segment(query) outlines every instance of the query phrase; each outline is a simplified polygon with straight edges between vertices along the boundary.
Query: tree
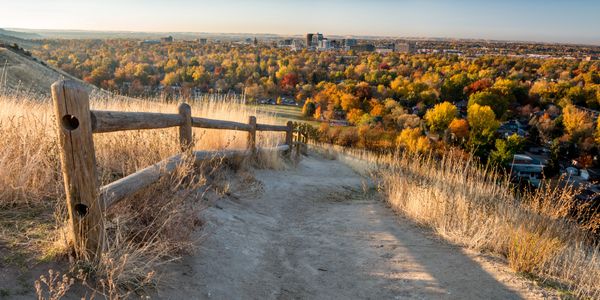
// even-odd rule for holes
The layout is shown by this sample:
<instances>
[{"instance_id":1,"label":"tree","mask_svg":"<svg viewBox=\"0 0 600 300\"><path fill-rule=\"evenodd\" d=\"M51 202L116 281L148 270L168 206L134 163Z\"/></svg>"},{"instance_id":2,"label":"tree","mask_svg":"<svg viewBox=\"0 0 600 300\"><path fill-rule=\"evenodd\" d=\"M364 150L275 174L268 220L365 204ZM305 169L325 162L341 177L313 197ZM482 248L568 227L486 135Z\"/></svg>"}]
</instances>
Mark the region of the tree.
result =
<instances>
[{"instance_id":1,"label":"tree","mask_svg":"<svg viewBox=\"0 0 600 300\"><path fill-rule=\"evenodd\" d=\"M576 142L581 140L592 135L594 125L593 123L593 119L590 114L572 105L567 105L563 110L563 122L566 132L570 136L571 141Z\"/></svg>"},{"instance_id":2,"label":"tree","mask_svg":"<svg viewBox=\"0 0 600 300\"><path fill-rule=\"evenodd\" d=\"M599 145L600 143L600 121L598 121L596 132L596 141Z\"/></svg>"},{"instance_id":3,"label":"tree","mask_svg":"<svg viewBox=\"0 0 600 300\"><path fill-rule=\"evenodd\" d=\"M516 134L509 136L506 140L502 139L497 139L495 143L496 149L490 153L490 163L500 166L506 166L512 162L514 155L521 151L523 147L525 140L524 138Z\"/></svg>"},{"instance_id":4,"label":"tree","mask_svg":"<svg viewBox=\"0 0 600 300\"><path fill-rule=\"evenodd\" d=\"M489 144L499 126L499 122L495 118L495 114L489 106L482 106L478 104L473 104L468 108L467 117L470 129L470 136L469 143L474 149L489 146Z\"/></svg>"},{"instance_id":5,"label":"tree","mask_svg":"<svg viewBox=\"0 0 600 300\"><path fill-rule=\"evenodd\" d=\"M469 84L470 80L466 73L461 73L454 75L444 81L441 87L441 99L444 100L455 101L455 102L463 100L465 97L464 93L465 87Z\"/></svg>"},{"instance_id":6,"label":"tree","mask_svg":"<svg viewBox=\"0 0 600 300\"><path fill-rule=\"evenodd\" d=\"M283 78L280 83L282 88L285 89L293 89L296 85L298 82L298 76L294 73L291 72L284 75Z\"/></svg>"},{"instance_id":7,"label":"tree","mask_svg":"<svg viewBox=\"0 0 600 300\"><path fill-rule=\"evenodd\" d=\"M365 112L360 109L354 108L347 113L347 119L350 123L355 125L359 124L360 121Z\"/></svg>"},{"instance_id":8,"label":"tree","mask_svg":"<svg viewBox=\"0 0 600 300\"><path fill-rule=\"evenodd\" d=\"M359 98L351 94L347 93L345 93L341 98L341 108L347 112L351 111L351 110L359 107L360 103Z\"/></svg>"},{"instance_id":9,"label":"tree","mask_svg":"<svg viewBox=\"0 0 600 300\"><path fill-rule=\"evenodd\" d=\"M482 91L471 95L469 98L468 105L469 107L475 104L482 106L486 106L491 107L496 117L502 117L506 111L508 107L509 103L507 98L501 96L493 92L489 91Z\"/></svg>"},{"instance_id":10,"label":"tree","mask_svg":"<svg viewBox=\"0 0 600 300\"><path fill-rule=\"evenodd\" d=\"M447 129L450 124L457 114L457 107L449 102L442 102L444 103L437 104L431 109L427 111L425 115L425 119L431 131L439 133Z\"/></svg>"},{"instance_id":11,"label":"tree","mask_svg":"<svg viewBox=\"0 0 600 300\"><path fill-rule=\"evenodd\" d=\"M451 133L455 139L461 140L467 137L469 133L469 127L468 122L464 119L454 119L449 125L448 127Z\"/></svg>"},{"instance_id":12,"label":"tree","mask_svg":"<svg viewBox=\"0 0 600 300\"><path fill-rule=\"evenodd\" d=\"M304 104L302 110L302 115L305 117L313 117L315 114L316 110L316 106L314 102L310 99L307 99Z\"/></svg>"},{"instance_id":13,"label":"tree","mask_svg":"<svg viewBox=\"0 0 600 300\"><path fill-rule=\"evenodd\" d=\"M179 83L179 75L174 72L169 72L171 73L166 73L164 79L162 80L162 84L166 86L171 86L176 84Z\"/></svg>"},{"instance_id":14,"label":"tree","mask_svg":"<svg viewBox=\"0 0 600 300\"><path fill-rule=\"evenodd\" d=\"M405 149L410 152L415 153L425 153L430 149L430 145L429 141L426 137L422 135L422 131L418 128L407 128L402 130L396 141L397 146Z\"/></svg>"},{"instance_id":15,"label":"tree","mask_svg":"<svg viewBox=\"0 0 600 300\"><path fill-rule=\"evenodd\" d=\"M313 116L315 119L320 120L322 117L322 111L321 106L318 106L315 111L314 115Z\"/></svg>"}]
</instances>

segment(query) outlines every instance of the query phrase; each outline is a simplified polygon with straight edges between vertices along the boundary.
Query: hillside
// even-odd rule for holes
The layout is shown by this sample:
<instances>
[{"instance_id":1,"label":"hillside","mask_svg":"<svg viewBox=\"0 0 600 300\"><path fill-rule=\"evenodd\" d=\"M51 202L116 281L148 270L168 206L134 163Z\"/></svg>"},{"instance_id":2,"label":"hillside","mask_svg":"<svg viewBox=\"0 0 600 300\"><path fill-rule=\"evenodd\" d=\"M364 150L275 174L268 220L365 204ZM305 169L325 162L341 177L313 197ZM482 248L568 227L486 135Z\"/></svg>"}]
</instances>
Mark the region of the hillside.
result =
<instances>
[{"instance_id":1,"label":"hillside","mask_svg":"<svg viewBox=\"0 0 600 300\"><path fill-rule=\"evenodd\" d=\"M10 48L0 47L0 89L16 90L45 95L49 95L51 83L64 78L76 80L80 82L91 90L96 88L79 80L63 71L54 68L35 58L26 55L22 52Z\"/></svg>"}]
</instances>

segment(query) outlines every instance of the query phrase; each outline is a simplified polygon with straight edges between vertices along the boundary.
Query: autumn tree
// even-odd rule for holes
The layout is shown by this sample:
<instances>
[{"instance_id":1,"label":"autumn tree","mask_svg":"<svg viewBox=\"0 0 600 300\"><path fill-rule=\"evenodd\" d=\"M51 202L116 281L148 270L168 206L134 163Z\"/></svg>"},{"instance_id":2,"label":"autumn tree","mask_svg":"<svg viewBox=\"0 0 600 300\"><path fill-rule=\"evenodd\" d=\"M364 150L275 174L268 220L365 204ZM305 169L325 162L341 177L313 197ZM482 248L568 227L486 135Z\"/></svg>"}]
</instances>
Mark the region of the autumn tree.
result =
<instances>
[{"instance_id":1,"label":"autumn tree","mask_svg":"<svg viewBox=\"0 0 600 300\"><path fill-rule=\"evenodd\" d=\"M360 109L354 108L355 109L351 109L347 114L347 121L355 125L359 124L362 117L365 113L364 111Z\"/></svg>"},{"instance_id":2,"label":"autumn tree","mask_svg":"<svg viewBox=\"0 0 600 300\"><path fill-rule=\"evenodd\" d=\"M468 123L465 119L453 119L451 123L450 123L448 127L450 132L454 138L458 140L462 140L468 137L469 132L469 128Z\"/></svg>"},{"instance_id":3,"label":"autumn tree","mask_svg":"<svg viewBox=\"0 0 600 300\"><path fill-rule=\"evenodd\" d=\"M459 73L452 76L444 81L441 87L441 100L455 101L455 102L463 100L465 97L465 89L471 80L468 78L467 74L463 73Z\"/></svg>"},{"instance_id":4,"label":"autumn tree","mask_svg":"<svg viewBox=\"0 0 600 300\"><path fill-rule=\"evenodd\" d=\"M569 136L572 141L576 142L581 140L592 135L594 126L594 122L592 116L585 111L579 109L572 105L567 105L563 110L563 124L566 132Z\"/></svg>"},{"instance_id":5,"label":"autumn tree","mask_svg":"<svg viewBox=\"0 0 600 300\"><path fill-rule=\"evenodd\" d=\"M353 109L359 108L360 104L359 98L353 95L348 93L344 93L341 97L341 108L347 112L351 111Z\"/></svg>"},{"instance_id":6,"label":"autumn tree","mask_svg":"<svg viewBox=\"0 0 600 300\"><path fill-rule=\"evenodd\" d=\"M450 124L457 114L457 110L456 106L449 102L442 102L444 103L437 104L431 109L428 110L425 115L425 119L431 131L439 133L447 129L449 124Z\"/></svg>"},{"instance_id":7,"label":"autumn tree","mask_svg":"<svg viewBox=\"0 0 600 300\"><path fill-rule=\"evenodd\" d=\"M473 104L468 109L467 118L470 129L470 134L469 143L471 147L475 149L488 146L499 126L499 124L493 111L489 106L482 106L478 104Z\"/></svg>"},{"instance_id":8,"label":"autumn tree","mask_svg":"<svg viewBox=\"0 0 600 300\"><path fill-rule=\"evenodd\" d=\"M509 103L506 97L502 97L502 96L490 91L482 91L471 95L469 98L468 105L470 107L475 104L482 106L486 106L491 107L496 117L502 117L506 111L508 107Z\"/></svg>"},{"instance_id":9,"label":"autumn tree","mask_svg":"<svg viewBox=\"0 0 600 300\"><path fill-rule=\"evenodd\" d=\"M313 117L315 114L316 110L316 106L314 102L310 99L307 99L304 104L302 110L302 115L305 117Z\"/></svg>"},{"instance_id":10,"label":"autumn tree","mask_svg":"<svg viewBox=\"0 0 600 300\"><path fill-rule=\"evenodd\" d=\"M430 143L427 137L423 136L421 129L417 128L407 128L402 130L396 141L396 145L410 152L415 153L423 153L427 152L430 148Z\"/></svg>"}]
</instances>

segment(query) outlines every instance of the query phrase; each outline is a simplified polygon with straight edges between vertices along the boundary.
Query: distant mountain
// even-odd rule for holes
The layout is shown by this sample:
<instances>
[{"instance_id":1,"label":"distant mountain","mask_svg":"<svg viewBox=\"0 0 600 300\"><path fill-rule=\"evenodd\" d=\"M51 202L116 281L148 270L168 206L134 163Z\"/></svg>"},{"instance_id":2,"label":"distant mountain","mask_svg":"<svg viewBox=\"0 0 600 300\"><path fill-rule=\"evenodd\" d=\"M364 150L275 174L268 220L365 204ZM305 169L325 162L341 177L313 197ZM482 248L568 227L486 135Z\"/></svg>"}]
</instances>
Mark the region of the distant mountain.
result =
<instances>
[{"instance_id":1,"label":"distant mountain","mask_svg":"<svg viewBox=\"0 0 600 300\"><path fill-rule=\"evenodd\" d=\"M8 36L17 38L22 39L40 39L44 37L36 33L26 32L11 31L0 28L0 35Z\"/></svg>"}]
</instances>

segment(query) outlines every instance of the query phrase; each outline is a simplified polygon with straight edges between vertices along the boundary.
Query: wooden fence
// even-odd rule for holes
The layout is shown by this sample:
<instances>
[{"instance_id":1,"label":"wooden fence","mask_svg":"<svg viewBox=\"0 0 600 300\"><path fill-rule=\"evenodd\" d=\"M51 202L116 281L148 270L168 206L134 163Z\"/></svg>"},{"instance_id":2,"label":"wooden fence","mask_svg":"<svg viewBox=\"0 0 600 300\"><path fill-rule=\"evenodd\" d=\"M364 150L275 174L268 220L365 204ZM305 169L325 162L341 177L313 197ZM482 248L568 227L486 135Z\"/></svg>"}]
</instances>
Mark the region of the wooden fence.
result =
<instances>
[{"instance_id":1,"label":"wooden fence","mask_svg":"<svg viewBox=\"0 0 600 300\"><path fill-rule=\"evenodd\" d=\"M248 123L243 123L192 117L191 108L186 102L179 105L178 112L173 114L141 112L102 111L90 110L89 97L86 91L74 81L57 81L51 88L57 125L60 152L70 226L76 255L90 258L98 257L104 247L104 213L106 209L142 189L154 183L166 174L172 173L185 158L191 156L197 161L218 157L246 156L256 152L256 131L274 131L286 133L285 144L270 150L285 152L290 157L295 143L297 155L301 152L301 144L306 140L301 132L294 133L292 121L285 126L258 124L255 116L249 117ZM94 149L93 134L130 130L156 129L178 127L181 153L99 188ZM194 144L192 133L192 127L211 129L237 130L248 132L248 150L207 151L192 151ZM298 142L292 142L295 136Z\"/></svg>"}]
</instances>

